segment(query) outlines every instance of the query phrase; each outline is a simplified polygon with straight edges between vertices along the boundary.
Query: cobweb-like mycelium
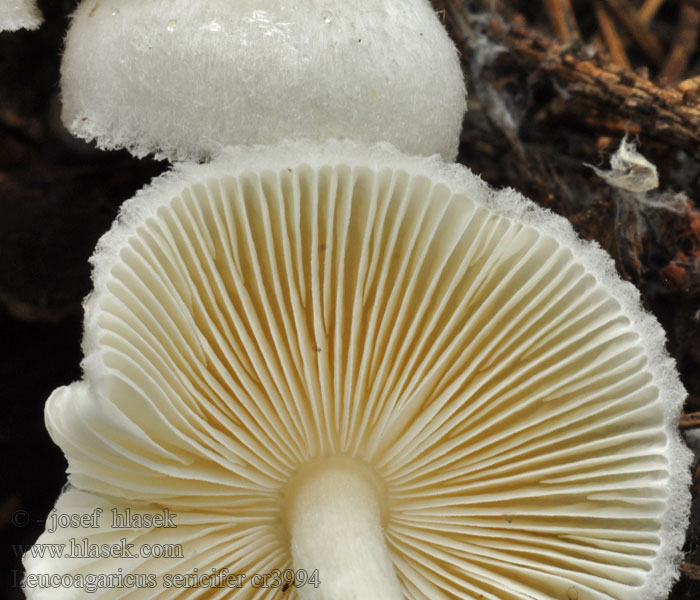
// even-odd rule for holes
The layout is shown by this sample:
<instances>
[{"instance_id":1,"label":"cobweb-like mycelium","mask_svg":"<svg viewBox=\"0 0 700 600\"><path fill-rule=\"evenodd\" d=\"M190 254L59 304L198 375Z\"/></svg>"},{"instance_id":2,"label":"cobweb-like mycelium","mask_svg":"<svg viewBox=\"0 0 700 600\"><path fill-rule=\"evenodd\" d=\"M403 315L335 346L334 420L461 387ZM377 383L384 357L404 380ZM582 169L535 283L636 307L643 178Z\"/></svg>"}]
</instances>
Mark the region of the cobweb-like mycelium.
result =
<instances>
[{"instance_id":1,"label":"cobweb-like mycelium","mask_svg":"<svg viewBox=\"0 0 700 600\"><path fill-rule=\"evenodd\" d=\"M664 597L673 579L688 510L687 453L673 427L684 395L656 322L641 310L633 287L618 280L605 253L576 239L569 225L511 192L494 193L462 167L401 155L388 148L329 143L231 151L210 165L180 167L130 200L94 255L95 290L86 305L84 381L56 390L46 409L49 431L68 457L71 486L58 501L56 514L104 514L98 527L60 528L39 538L39 544L86 538L92 544L168 544L181 544L180 556L64 559L25 557L29 598L75 597L91 573L150 577L151 586L133 579L97 591L105 598L328 598L647 599ZM173 513L176 527L114 529L106 515L128 509L139 515ZM70 574L74 588L41 589L41 576ZM273 573L267 588L255 576Z\"/></svg>"}]
</instances>

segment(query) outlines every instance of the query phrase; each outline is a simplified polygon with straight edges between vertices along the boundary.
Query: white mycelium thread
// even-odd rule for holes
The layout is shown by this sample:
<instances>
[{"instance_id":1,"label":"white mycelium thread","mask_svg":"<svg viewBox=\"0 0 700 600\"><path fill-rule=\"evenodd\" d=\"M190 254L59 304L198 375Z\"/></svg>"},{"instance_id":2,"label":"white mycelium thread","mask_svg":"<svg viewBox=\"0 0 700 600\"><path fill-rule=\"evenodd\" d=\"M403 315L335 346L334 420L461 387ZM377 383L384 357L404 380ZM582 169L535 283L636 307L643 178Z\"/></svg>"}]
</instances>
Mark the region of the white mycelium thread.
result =
<instances>
[{"instance_id":1,"label":"white mycelium thread","mask_svg":"<svg viewBox=\"0 0 700 600\"><path fill-rule=\"evenodd\" d=\"M75 134L106 148L125 147L138 156L150 153L176 160L197 160L209 157L223 145L274 143L288 138L321 140L345 137L369 143L387 141L409 154L430 155L438 152L449 161L456 156L463 115L466 109L466 92L457 52L428 0L115 0L84 0L74 14L62 63L63 122Z\"/></svg>"},{"instance_id":2,"label":"white mycelium thread","mask_svg":"<svg viewBox=\"0 0 700 600\"><path fill-rule=\"evenodd\" d=\"M37 7L36 0L0 0L0 32L5 31L14 31L20 29L37 29L41 24L43 19L41 13Z\"/></svg>"},{"instance_id":3,"label":"white mycelium thread","mask_svg":"<svg viewBox=\"0 0 700 600\"><path fill-rule=\"evenodd\" d=\"M127 531L128 540L177 539L184 545L183 559L56 561L26 558L28 573L128 571L157 574L161 597L188 597L184 590L160 587L172 574L198 572L260 573L318 565L320 586L288 587L289 598L371 598L342 573L368 573L378 598L390 598L397 580L405 598L640 600L665 598L673 579L688 516L688 453L674 428L684 395L657 321L641 310L635 288L619 280L606 253L577 239L567 223L509 191L493 193L466 169L431 159L407 158L390 149L332 142L319 147L300 144L232 150L212 164L183 166L153 183L124 206L120 219L100 243L93 261L95 290L86 305L84 381L54 392L45 416L52 437L66 453L73 490L61 497L62 512L83 512L96 505L168 508L182 517L180 530ZM39 543L57 542L81 534L117 542L124 530L44 533ZM235 598L276 598L281 591L242 585ZM195 589L196 597L231 598L231 589ZM28 590L29 598L75 598L74 590L51 590L51 597ZM154 590L131 589L127 598L153 598ZM107 589L100 598L121 598L119 590ZM367 539L361 550L343 538ZM320 551L314 551L314 516Z\"/></svg>"}]
</instances>

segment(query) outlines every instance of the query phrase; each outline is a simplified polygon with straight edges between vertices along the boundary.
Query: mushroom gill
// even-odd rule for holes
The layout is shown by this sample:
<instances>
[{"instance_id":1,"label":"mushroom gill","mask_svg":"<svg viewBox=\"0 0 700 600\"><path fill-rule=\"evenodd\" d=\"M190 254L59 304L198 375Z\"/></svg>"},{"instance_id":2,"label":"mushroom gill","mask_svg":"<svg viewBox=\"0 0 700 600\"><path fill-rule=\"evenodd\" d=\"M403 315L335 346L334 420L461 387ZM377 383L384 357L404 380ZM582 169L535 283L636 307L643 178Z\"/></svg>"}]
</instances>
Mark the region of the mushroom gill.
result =
<instances>
[{"instance_id":1,"label":"mushroom gill","mask_svg":"<svg viewBox=\"0 0 700 600\"><path fill-rule=\"evenodd\" d=\"M101 241L93 260L95 290L86 303L84 381L56 390L45 410L49 431L68 458L71 489L58 501L63 512L86 512L98 505L151 513L166 508L179 516L177 529L72 529L43 534L40 544L83 535L98 543L156 540L182 543L184 556L169 560L138 557L123 562L100 558L59 562L26 557L27 574L106 572L155 573L158 590L130 589L127 597L227 597L231 589L208 587L203 579L185 589L171 585L176 574L246 574L235 598L275 597L281 589L255 587L252 574L318 572L319 586L290 579L289 598L647 599L664 597L674 576L688 510L687 453L674 428L684 394L657 323L640 309L635 290L618 279L606 254L576 238L568 224L509 191L494 193L464 168L398 154L390 148L330 142L320 146L298 144L230 151L212 164L182 167L151 185L126 204L116 225ZM124 590L104 589L102 598L124 597Z\"/></svg>"}]
</instances>

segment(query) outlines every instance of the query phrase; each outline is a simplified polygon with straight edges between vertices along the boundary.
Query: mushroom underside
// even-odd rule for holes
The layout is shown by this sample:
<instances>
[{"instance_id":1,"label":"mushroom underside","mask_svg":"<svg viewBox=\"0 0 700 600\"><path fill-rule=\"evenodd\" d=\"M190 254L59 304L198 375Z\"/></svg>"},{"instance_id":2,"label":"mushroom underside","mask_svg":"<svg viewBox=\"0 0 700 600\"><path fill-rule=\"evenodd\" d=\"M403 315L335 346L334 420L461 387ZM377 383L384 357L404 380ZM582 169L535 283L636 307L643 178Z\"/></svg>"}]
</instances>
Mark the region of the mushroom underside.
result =
<instances>
[{"instance_id":1,"label":"mushroom underside","mask_svg":"<svg viewBox=\"0 0 700 600\"><path fill-rule=\"evenodd\" d=\"M378 166L339 161L242 171L230 164L205 167L197 181L176 176L134 198L95 256L96 290L87 303L85 381L57 390L46 407L50 434L68 456L72 497L90 506L89 496L109 506L133 506L187 515L177 538L163 529L158 535L184 540L182 559L140 559L128 564L134 572L157 574L158 586L175 573L311 573L319 567L319 587L287 581L290 598L353 598L359 588L395 590L409 598L660 599L672 581L687 507L682 471L688 458L672 428L667 389L676 389L650 360L648 347L626 300L546 222L541 227L503 212L479 183L455 187L427 162L418 170L388 161ZM273 597L280 590L244 584L235 597ZM97 560L60 566L78 572L106 566ZM28 573L58 568L45 561L27 559ZM108 530L83 534L109 541L125 534ZM355 534L368 540L363 550L348 543ZM133 589L128 598L152 597L153 591ZM39 539L43 544L67 534L60 530ZM231 590L209 589L209 597L227 597ZM348 565L346 582L332 565ZM180 597L171 586L161 597ZM103 598L118 597L118 590L106 590ZM141 530L128 535L147 540Z\"/></svg>"}]
</instances>

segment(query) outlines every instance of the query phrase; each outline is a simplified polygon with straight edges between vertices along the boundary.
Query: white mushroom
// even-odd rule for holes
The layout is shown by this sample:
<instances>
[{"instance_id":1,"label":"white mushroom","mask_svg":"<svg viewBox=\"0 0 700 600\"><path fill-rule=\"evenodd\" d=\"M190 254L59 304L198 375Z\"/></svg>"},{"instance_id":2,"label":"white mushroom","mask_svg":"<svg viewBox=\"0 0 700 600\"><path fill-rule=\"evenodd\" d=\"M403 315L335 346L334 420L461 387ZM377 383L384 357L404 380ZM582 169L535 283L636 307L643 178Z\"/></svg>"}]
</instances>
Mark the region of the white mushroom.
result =
<instances>
[{"instance_id":1,"label":"white mushroom","mask_svg":"<svg viewBox=\"0 0 700 600\"><path fill-rule=\"evenodd\" d=\"M5 31L13 31L21 29L37 29L41 24L43 19L41 13L36 5L36 0L0 0L0 32Z\"/></svg>"},{"instance_id":2,"label":"white mushroom","mask_svg":"<svg viewBox=\"0 0 700 600\"><path fill-rule=\"evenodd\" d=\"M279 588L256 588L252 576L293 569L289 597L337 599L439 598L648 600L664 598L675 576L689 510L689 455L675 427L684 393L657 322L640 308L636 290L615 275L611 259L600 249L577 239L568 223L510 191L492 192L465 168L431 159L405 157L390 148L330 142L317 147L293 142L278 147L230 150L211 164L178 167L127 202L116 225L102 239L93 260L95 290L86 303L84 381L57 390L47 403L46 420L52 437L67 455L72 488L59 501L58 513L90 514L96 507L152 514L167 509L178 515L177 529L119 530L81 526L43 534L39 544L86 537L93 543L181 543L184 555L170 559L55 559L26 556L29 598L77 598L76 589L39 590L40 575L97 573L152 574L154 589L103 589L100 598L181 597L176 577L211 577L189 592L197 598L214 576L247 575L234 598L278 597ZM230 586L210 589L211 597L232 597Z\"/></svg>"},{"instance_id":3,"label":"white mushroom","mask_svg":"<svg viewBox=\"0 0 700 600\"><path fill-rule=\"evenodd\" d=\"M222 145L273 143L286 139L346 137L366 142L386 141L411 154L428 155L439 152L448 161L456 156L463 115L466 108L466 92L457 52L427 0L177 0L84 0L76 11L67 38L62 67L63 121L74 134L108 148L125 147L138 156L153 153L161 157L196 160L209 157Z\"/></svg>"}]
</instances>

